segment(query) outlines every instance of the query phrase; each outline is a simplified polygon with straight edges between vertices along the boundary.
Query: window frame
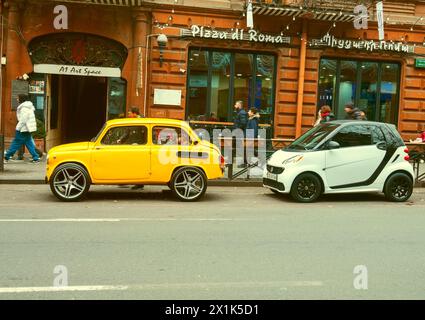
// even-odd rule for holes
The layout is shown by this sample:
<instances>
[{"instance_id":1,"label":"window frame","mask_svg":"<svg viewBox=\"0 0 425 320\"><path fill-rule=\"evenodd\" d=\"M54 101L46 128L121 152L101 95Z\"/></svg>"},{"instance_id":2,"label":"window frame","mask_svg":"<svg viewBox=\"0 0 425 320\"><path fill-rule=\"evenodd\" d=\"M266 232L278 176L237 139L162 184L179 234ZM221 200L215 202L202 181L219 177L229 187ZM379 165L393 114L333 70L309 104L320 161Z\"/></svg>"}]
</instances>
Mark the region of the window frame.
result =
<instances>
[{"instance_id":1,"label":"window frame","mask_svg":"<svg viewBox=\"0 0 425 320\"><path fill-rule=\"evenodd\" d=\"M317 84L319 84L321 73L320 67L322 59L332 60L336 61L336 74L335 89L332 109L336 117L339 118L338 109L338 100L340 91L341 75L341 61L354 61L357 63L356 76L356 92L354 104L357 106L360 98L360 90L362 81L361 76L361 62L370 63L377 63L378 65L376 84L377 88L376 87L375 118L373 119L369 119L367 120L380 122L381 106L380 102L381 98L382 70L383 65L388 64L394 64L398 66L396 75L397 81L396 95L397 107L397 111L394 112L394 119L392 119L390 123L397 125L399 118L400 102L401 70L402 64L400 61L382 60L364 59L345 57L345 58L328 56L321 56L319 62L319 68ZM317 108L320 108L320 94L317 94Z\"/></svg>"},{"instance_id":2,"label":"window frame","mask_svg":"<svg viewBox=\"0 0 425 320\"><path fill-rule=\"evenodd\" d=\"M121 147L126 146L131 146L135 147L140 146L145 146L149 144L149 130L148 126L144 125L121 125L119 126L112 126L106 129L104 134L99 139L98 145L106 147L110 147L121 146ZM143 144L104 144L103 141L109 132L112 130L120 128L125 128L125 127L129 128L140 127L144 127L146 132L145 141Z\"/></svg>"},{"instance_id":3,"label":"window frame","mask_svg":"<svg viewBox=\"0 0 425 320\"><path fill-rule=\"evenodd\" d=\"M274 62L274 66L272 74L272 111L270 115L270 122L272 132L275 117L276 105L276 92L277 86L276 82L278 65L278 56L275 52L267 51L257 51L237 50L209 47L199 47L191 46L188 50L188 59L187 63L188 67L187 73L186 86L189 90L190 86L190 79L191 73L189 60L193 51L201 51L208 52L207 91L207 99L205 112L208 116L211 112L211 94L212 90L211 85L213 71L212 68L212 62L213 52L217 52L230 53L230 65L229 92L227 104L228 105L226 122L232 122L233 120L234 93L235 63L235 55L240 54L253 55L252 68L253 81L251 81L250 90L252 96L251 99L251 103L255 101L255 92L257 79L262 77L257 77L257 57L261 55L269 55L273 57ZM190 114L190 110L189 95L186 95L185 114L185 119L187 119ZM251 106L244 106L247 108Z\"/></svg>"},{"instance_id":4,"label":"window frame","mask_svg":"<svg viewBox=\"0 0 425 320\"><path fill-rule=\"evenodd\" d=\"M160 125L156 124L158 125L152 125L151 128L151 144L154 146L168 146L172 147L179 146L189 146L193 145L194 141L195 141L186 128L170 125ZM154 134L154 130L159 127L165 129L174 129L178 135L178 130L180 130L180 136L182 136L182 131L186 134L189 139L188 144L176 143L178 144L159 144L155 142Z\"/></svg>"}]
</instances>

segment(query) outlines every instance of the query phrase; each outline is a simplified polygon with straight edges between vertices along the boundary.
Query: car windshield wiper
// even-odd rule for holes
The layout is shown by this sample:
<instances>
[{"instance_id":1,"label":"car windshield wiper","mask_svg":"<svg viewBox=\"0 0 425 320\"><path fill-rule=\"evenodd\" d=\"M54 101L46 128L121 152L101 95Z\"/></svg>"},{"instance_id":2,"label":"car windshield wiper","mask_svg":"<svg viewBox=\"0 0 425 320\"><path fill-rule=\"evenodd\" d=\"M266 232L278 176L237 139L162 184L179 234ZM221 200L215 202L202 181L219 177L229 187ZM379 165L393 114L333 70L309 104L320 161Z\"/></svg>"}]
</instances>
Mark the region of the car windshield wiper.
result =
<instances>
[{"instance_id":1,"label":"car windshield wiper","mask_svg":"<svg viewBox=\"0 0 425 320\"><path fill-rule=\"evenodd\" d=\"M307 150L305 146L298 144L300 145L291 145L287 147L287 149L298 150Z\"/></svg>"}]
</instances>

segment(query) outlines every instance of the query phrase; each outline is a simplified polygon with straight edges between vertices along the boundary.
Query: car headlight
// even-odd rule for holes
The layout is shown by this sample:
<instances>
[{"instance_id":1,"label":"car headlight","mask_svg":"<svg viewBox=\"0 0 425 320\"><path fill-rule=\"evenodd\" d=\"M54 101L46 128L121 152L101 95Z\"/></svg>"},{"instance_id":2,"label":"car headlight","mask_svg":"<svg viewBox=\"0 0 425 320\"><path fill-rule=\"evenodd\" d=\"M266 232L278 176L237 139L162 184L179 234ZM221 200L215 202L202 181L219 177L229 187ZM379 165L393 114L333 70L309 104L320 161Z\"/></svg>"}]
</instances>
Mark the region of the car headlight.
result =
<instances>
[{"instance_id":1,"label":"car headlight","mask_svg":"<svg viewBox=\"0 0 425 320\"><path fill-rule=\"evenodd\" d=\"M294 156L283 161L282 164L286 164L297 163L303 160L304 156L302 155L296 155L298 156Z\"/></svg>"}]
</instances>

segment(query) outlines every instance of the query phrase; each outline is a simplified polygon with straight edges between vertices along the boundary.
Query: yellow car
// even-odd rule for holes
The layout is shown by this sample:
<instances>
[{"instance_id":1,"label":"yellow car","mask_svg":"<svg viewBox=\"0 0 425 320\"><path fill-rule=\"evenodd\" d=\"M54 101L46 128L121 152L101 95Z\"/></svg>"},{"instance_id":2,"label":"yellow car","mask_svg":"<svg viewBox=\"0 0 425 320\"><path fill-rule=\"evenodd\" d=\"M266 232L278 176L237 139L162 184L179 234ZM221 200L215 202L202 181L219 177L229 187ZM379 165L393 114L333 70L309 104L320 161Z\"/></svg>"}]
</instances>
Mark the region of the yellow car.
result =
<instances>
[{"instance_id":1,"label":"yellow car","mask_svg":"<svg viewBox=\"0 0 425 320\"><path fill-rule=\"evenodd\" d=\"M89 142L81 142L62 145L53 148L48 152L47 160L46 183L50 184L51 191L59 199L65 201L76 201L82 199L87 193L91 184L108 185L133 184L168 185L176 197L184 201L196 201L203 196L207 188L208 179L216 179L223 176L224 168L224 159L219 149L214 145L206 141L201 140L186 122L172 119L138 118L127 118L108 121L98 135Z\"/></svg>"}]
</instances>

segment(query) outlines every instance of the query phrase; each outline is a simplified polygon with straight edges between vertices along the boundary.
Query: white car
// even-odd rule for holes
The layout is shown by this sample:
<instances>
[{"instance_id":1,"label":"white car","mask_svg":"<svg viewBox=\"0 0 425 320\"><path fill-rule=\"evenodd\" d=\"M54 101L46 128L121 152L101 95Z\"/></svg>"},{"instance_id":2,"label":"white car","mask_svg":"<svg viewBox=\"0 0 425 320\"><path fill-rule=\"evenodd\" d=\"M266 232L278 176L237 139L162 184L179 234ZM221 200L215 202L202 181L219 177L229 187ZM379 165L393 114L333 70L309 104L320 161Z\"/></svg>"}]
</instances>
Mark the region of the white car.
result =
<instances>
[{"instance_id":1,"label":"white car","mask_svg":"<svg viewBox=\"0 0 425 320\"><path fill-rule=\"evenodd\" d=\"M301 202L312 202L316 200L323 194L370 192L383 192L389 201L403 202L409 199L413 190L414 173L413 168L409 161L408 150L394 125L384 123L364 121L333 121L316 126L297 139L289 146L274 153L268 162L263 175L263 185L276 193L290 193L295 200Z\"/></svg>"}]
</instances>

